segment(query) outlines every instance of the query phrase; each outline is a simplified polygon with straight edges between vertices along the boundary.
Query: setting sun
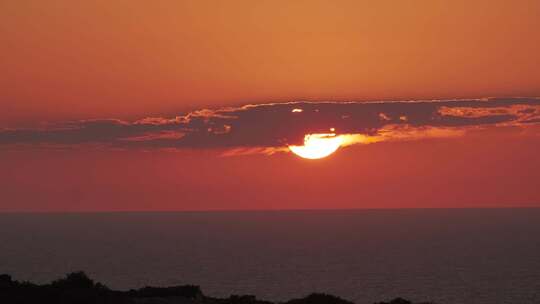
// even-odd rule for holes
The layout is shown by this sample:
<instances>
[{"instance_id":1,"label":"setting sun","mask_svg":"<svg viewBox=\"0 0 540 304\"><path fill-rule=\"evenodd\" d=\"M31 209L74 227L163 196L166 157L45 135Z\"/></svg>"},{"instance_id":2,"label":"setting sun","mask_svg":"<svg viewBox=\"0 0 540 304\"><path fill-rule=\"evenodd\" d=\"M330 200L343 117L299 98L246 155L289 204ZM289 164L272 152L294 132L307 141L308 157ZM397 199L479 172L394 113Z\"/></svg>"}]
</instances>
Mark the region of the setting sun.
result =
<instances>
[{"instance_id":1,"label":"setting sun","mask_svg":"<svg viewBox=\"0 0 540 304\"><path fill-rule=\"evenodd\" d=\"M0 90L0 303L107 304L111 303L228 304L454 304L540 304L540 0L412 0L408 1L298 0L291 1L253 0L0 0Z\"/></svg>"},{"instance_id":2,"label":"setting sun","mask_svg":"<svg viewBox=\"0 0 540 304\"><path fill-rule=\"evenodd\" d=\"M318 159L326 157L333 153L340 147L343 142L343 138L340 136L336 136L335 133L325 133L323 134L311 134L305 135L304 140L304 145L300 146L292 145L288 147L292 152L299 156L303 158L310 159Z\"/></svg>"}]
</instances>

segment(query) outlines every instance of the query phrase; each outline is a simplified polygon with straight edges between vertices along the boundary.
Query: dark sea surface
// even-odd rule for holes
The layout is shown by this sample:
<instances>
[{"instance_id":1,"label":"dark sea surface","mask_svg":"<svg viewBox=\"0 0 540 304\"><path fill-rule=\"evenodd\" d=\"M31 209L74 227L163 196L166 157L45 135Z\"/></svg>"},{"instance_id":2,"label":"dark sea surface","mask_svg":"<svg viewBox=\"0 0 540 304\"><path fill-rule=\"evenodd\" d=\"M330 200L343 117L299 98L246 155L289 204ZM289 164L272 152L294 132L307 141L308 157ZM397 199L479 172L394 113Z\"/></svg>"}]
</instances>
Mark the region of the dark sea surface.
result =
<instances>
[{"instance_id":1,"label":"dark sea surface","mask_svg":"<svg viewBox=\"0 0 540 304\"><path fill-rule=\"evenodd\" d=\"M181 284L199 284L207 295L253 294L262 299L283 300L303 296L314 291L331 293L361 304L385 300L400 296L413 300L430 300L443 303L540 303L540 209L441 209L425 210L398 210L227 212L43 214L0 214L0 273L10 273L15 279L48 282L71 271L84 270L93 278L115 289L137 288L146 285L166 286Z\"/></svg>"}]
</instances>

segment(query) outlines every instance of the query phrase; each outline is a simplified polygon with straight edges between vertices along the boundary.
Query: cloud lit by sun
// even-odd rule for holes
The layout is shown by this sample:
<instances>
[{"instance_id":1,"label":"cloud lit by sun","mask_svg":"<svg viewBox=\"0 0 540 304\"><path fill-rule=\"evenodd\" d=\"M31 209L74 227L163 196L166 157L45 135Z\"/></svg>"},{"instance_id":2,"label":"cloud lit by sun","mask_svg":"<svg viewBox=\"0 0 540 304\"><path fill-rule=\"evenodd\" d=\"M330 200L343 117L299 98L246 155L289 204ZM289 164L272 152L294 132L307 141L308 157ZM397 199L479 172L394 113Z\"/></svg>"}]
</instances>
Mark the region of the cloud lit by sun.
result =
<instances>
[{"instance_id":1,"label":"cloud lit by sun","mask_svg":"<svg viewBox=\"0 0 540 304\"><path fill-rule=\"evenodd\" d=\"M376 136L368 136L360 134L342 134L338 135L334 133L316 133L312 134L308 134L304 136L304 141L303 145L289 145L288 148L291 152L305 159L319 159L327 157L336 152L339 148L361 143L365 144L378 142L384 140L382 137ZM336 128L330 128L330 131L334 132Z\"/></svg>"},{"instance_id":2,"label":"cloud lit by sun","mask_svg":"<svg viewBox=\"0 0 540 304\"><path fill-rule=\"evenodd\" d=\"M288 148L295 154L303 158L310 159L318 159L326 157L333 153L340 147L343 142L343 138L341 136L337 136L333 133L326 134L309 134L305 136L303 145L290 145Z\"/></svg>"},{"instance_id":3,"label":"cloud lit by sun","mask_svg":"<svg viewBox=\"0 0 540 304\"><path fill-rule=\"evenodd\" d=\"M257 104L217 109L203 109L172 117L147 117L132 122L116 119L95 119L52 123L36 129L0 129L0 145L22 147L60 147L95 146L116 149L160 149L164 150L185 149L220 149L223 155L265 154L270 155L280 152L291 152L306 159L317 159L329 156L340 148L358 144L369 144L387 141L405 141L462 136L471 130L502 127L513 127L521 129L530 129L540 124L540 98L494 98L484 99L426 101L351 102L300 102Z\"/></svg>"}]
</instances>

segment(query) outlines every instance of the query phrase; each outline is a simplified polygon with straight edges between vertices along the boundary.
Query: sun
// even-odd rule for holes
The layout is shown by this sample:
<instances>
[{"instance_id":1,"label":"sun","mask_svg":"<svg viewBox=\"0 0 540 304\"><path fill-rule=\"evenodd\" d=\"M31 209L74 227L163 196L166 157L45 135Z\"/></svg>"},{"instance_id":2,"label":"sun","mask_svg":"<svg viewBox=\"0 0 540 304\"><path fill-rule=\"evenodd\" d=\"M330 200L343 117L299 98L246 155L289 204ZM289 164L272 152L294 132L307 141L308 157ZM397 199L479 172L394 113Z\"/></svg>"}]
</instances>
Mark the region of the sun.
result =
<instances>
[{"instance_id":1,"label":"sun","mask_svg":"<svg viewBox=\"0 0 540 304\"><path fill-rule=\"evenodd\" d=\"M343 142L343 138L340 136L338 136L334 133L322 133L318 134L311 134L305 135L304 140L304 145L298 146L293 144L287 147L295 154L303 158L310 159L318 159L326 157L333 153L340 147Z\"/></svg>"}]
</instances>

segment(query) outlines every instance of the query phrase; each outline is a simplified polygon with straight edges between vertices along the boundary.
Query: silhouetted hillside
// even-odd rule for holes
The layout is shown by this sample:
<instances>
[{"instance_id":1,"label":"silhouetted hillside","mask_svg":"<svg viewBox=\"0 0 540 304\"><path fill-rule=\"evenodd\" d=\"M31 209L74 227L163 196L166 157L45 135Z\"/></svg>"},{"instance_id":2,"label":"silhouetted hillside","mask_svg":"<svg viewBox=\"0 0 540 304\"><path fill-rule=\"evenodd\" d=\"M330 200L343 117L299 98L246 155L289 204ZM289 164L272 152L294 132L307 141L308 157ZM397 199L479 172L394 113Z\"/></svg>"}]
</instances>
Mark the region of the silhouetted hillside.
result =
<instances>
[{"instance_id":1,"label":"silhouetted hillside","mask_svg":"<svg viewBox=\"0 0 540 304\"><path fill-rule=\"evenodd\" d=\"M137 290L121 291L112 290L100 283L96 283L83 272L75 272L66 275L66 277L54 281L49 284L40 285L29 282L14 281L9 275L0 275L0 303L13 304L31 304L44 303L67 304L275 304L268 301L260 300L251 295L232 295L227 298L216 298L204 296L199 286L188 285L167 287L145 287ZM278 304L354 304L353 302L331 295L319 293L314 293L303 298L294 299ZM382 302L374 304L415 304L400 297L389 302ZM430 304L426 302L416 304Z\"/></svg>"}]
</instances>

